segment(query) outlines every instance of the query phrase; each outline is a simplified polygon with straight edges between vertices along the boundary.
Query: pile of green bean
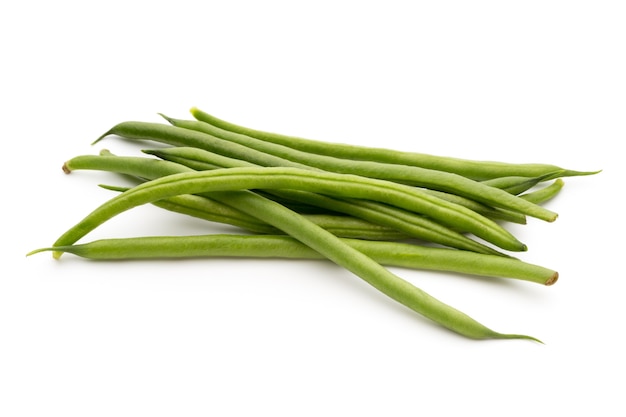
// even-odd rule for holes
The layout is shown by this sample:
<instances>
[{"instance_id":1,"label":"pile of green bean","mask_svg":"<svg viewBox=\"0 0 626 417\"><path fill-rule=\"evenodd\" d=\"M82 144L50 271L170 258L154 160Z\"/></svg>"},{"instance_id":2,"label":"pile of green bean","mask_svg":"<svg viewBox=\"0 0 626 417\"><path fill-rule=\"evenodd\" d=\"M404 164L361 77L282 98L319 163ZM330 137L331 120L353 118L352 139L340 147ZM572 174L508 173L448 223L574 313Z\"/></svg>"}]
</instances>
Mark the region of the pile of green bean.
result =
<instances>
[{"instance_id":1,"label":"pile of green bean","mask_svg":"<svg viewBox=\"0 0 626 417\"><path fill-rule=\"evenodd\" d=\"M117 156L104 149L97 155L79 155L65 162L63 169L67 173L77 170L101 170L129 175L137 181L128 187L104 186L118 193L61 235L52 246L30 252L52 251L57 260L64 252L91 259L130 259L204 257L266 257L312 259L325 258L345 268L391 298L448 329L473 339L538 339L526 335L497 332L435 298L390 271L387 266L454 272L490 277L518 279L549 286L557 282L557 271L525 262L506 252L525 252L528 247L505 228L506 223L525 224L528 215L551 223L558 215L541 205L561 191L564 177L594 174L598 171L574 171L547 164L518 164L478 161L304 139L251 129L219 119L193 107L190 121L163 116L168 123L124 122L115 125L93 143L109 136L165 144L158 149L144 150L144 156ZM188 236L160 236L108 239L76 243L91 231L122 212L147 203L178 213L234 226L237 233Z\"/></svg>"}]
</instances>

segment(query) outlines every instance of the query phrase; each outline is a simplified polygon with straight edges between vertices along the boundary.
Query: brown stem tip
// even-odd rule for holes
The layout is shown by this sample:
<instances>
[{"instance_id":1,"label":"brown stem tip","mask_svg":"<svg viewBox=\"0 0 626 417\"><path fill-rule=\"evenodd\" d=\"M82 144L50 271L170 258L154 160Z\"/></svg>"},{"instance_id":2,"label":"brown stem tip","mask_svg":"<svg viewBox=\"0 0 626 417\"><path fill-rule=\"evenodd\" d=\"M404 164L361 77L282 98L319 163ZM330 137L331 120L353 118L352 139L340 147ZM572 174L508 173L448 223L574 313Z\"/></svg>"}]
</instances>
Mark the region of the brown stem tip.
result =
<instances>
[{"instance_id":1,"label":"brown stem tip","mask_svg":"<svg viewBox=\"0 0 626 417\"><path fill-rule=\"evenodd\" d=\"M559 275L556 271L545 283L546 286L550 286L557 282Z\"/></svg>"},{"instance_id":2,"label":"brown stem tip","mask_svg":"<svg viewBox=\"0 0 626 417\"><path fill-rule=\"evenodd\" d=\"M72 172L70 168L68 167L67 162L65 162L62 167L63 172L66 174L70 174Z\"/></svg>"}]
</instances>

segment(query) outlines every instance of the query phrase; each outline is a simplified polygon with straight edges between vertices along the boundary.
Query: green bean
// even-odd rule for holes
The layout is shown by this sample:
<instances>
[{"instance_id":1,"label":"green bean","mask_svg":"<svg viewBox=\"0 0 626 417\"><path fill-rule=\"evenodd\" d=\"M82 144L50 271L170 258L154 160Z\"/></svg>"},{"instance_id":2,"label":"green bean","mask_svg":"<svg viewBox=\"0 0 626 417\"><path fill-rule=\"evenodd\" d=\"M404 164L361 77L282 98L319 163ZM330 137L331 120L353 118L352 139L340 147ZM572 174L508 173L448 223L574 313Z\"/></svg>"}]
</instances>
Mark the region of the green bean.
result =
<instances>
[{"instance_id":1,"label":"green bean","mask_svg":"<svg viewBox=\"0 0 626 417\"><path fill-rule=\"evenodd\" d=\"M538 204L545 202L551 199L557 195L560 191L564 185L564 181L560 178L557 178L553 183L541 189L521 195L520 197L532 202Z\"/></svg>"},{"instance_id":2,"label":"green bean","mask_svg":"<svg viewBox=\"0 0 626 417\"><path fill-rule=\"evenodd\" d=\"M376 224L384 225L399 231L409 236L454 248L496 255L504 255L499 252L435 222L425 216L417 216L409 211L371 201L348 199L340 199L312 193L295 190L270 191L277 196L340 212L364 219ZM156 150L145 150L144 152L199 169L208 169L214 165L222 166L226 168L254 166L250 163L236 160L211 153L200 149L187 147L178 147Z\"/></svg>"},{"instance_id":3,"label":"green bean","mask_svg":"<svg viewBox=\"0 0 626 417\"><path fill-rule=\"evenodd\" d=\"M499 333L485 326L458 310L442 302L394 274L359 251L351 247L332 234L305 219L300 215L278 204L248 191L230 192L225 190L251 188L252 181L246 180L260 175L266 179L292 174L297 177L298 170L283 168L268 168L260 170L256 168L233 168L221 170L176 174L143 183L107 201L62 235L53 245L61 247L71 245L95 228L111 218L134 207L181 194L192 194L210 191L223 194L234 207L239 208L265 222L281 229L287 234L358 276L384 294L418 313L451 330L467 337L476 339L499 338L517 338L537 340L531 336ZM61 256L61 252L53 252L55 259ZM304 178L308 178L311 174L307 172ZM301 178L297 182L304 183Z\"/></svg>"},{"instance_id":4,"label":"green bean","mask_svg":"<svg viewBox=\"0 0 626 417\"><path fill-rule=\"evenodd\" d=\"M105 260L195 257L259 257L282 258L319 259L324 257L291 237L271 235L251 235L211 234L213 235L148 237L113 239L103 239L84 244L39 249L30 254L45 251L60 251L91 259ZM515 259L450 249L428 247L411 244L395 242L365 241L358 239L344 239L344 242L383 265L416 269L453 272L479 276L517 279L545 285L552 285L558 280L558 273L550 269Z\"/></svg>"},{"instance_id":5,"label":"green bean","mask_svg":"<svg viewBox=\"0 0 626 417\"><path fill-rule=\"evenodd\" d=\"M345 174L351 174L397 182L446 192L466 197L496 207L504 208L515 211L547 221L554 221L557 217L556 213L517 197L497 188L490 187L462 176L446 172L405 165L391 164L367 161L359 161L303 152L285 146L259 140L251 137L214 128L210 125L204 122L165 118L173 125L187 130L190 134L194 132L204 134L206 141L211 141L220 134L222 139L248 147L252 149L313 168ZM113 128L112 132L124 136L125 125L123 123ZM181 143L184 134L170 129L170 135L177 134ZM142 128L137 129L136 122L130 122L134 132Z\"/></svg>"},{"instance_id":6,"label":"green bean","mask_svg":"<svg viewBox=\"0 0 626 417\"><path fill-rule=\"evenodd\" d=\"M344 158L379 162L415 166L454 173L476 180L483 180L491 178L510 176L524 176L533 177L564 169L557 166L548 164L520 164L500 162L471 160L380 148L368 147L314 140L272 133L248 128L224 121L193 106L191 113L195 119L225 130L249 136L307 152ZM591 175L599 172L564 170L563 176Z\"/></svg>"},{"instance_id":7,"label":"green bean","mask_svg":"<svg viewBox=\"0 0 626 417\"><path fill-rule=\"evenodd\" d=\"M319 206L357 216L378 225L387 226L387 231L380 230L383 235L376 238L381 239L385 236L394 236L390 229L397 230L395 237L399 233L405 237L409 236L451 247L483 253L506 256L498 251L474 241L459 233L455 232L424 217L416 216L407 211L371 202L361 201L357 204L343 200L315 194L292 190L274 194L283 196L294 197ZM74 169L90 169L107 170L136 176L151 179L175 173L180 167L176 164L168 165L163 172L157 172L158 165L143 163L146 158L128 157L118 157L114 162L109 159L91 155L74 157L65 163L65 169L67 173ZM167 204L167 201L152 203L161 206L166 204L169 209L202 218L206 218L203 205L210 204L220 197L208 193L196 198L209 198L209 202L204 202L186 197L186 206ZM340 225L335 224L331 231L345 233L341 236L358 237L358 235L347 235ZM376 235L375 231L368 233L362 230L361 238L371 238ZM250 229L258 232L259 228L253 225ZM353 233L357 232L351 227L345 226ZM182 151L182 147L171 149ZM213 214L209 212L209 217L214 218ZM180 172L189 172L183 168ZM225 164L222 159L219 164ZM242 225L239 220L236 225ZM105 153L104 156L113 156ZM188 207L193 204L193 208Z\"/></svg>"},{"instance_id":8,"label":"green bean","mask_svg":"<svg viewBox=\"0 0 626 417\"><path fill-rule=\"evenodd\" d=\"M345 193L350 185L357 198L375 199L377 194L384 202L392 205L399 202L405 210L413 211L420 207L426 208L426 214L431 217L440 218L453 226L466 225L464 229L507 250L522 251L527 248L507 231L493 222L469 210L427 195L414 188L378 180L338 174L307 171L290 168L285 168L286 171L297 175L287 183L295 184L285 188L299 189L303 184L309 187L321 186L322 193L330 194L340 192ZM123 161L115 159L121 157L99 156L80 156L67 161L65 165L71 169L96 169L111 170L113 166L117 172L132 173L140 173L136 170L143 170L141 159L129 157ZM447 237L443 244L461 245L462 249L475 250L484 253L498 254L498 252L430 221L427 238L440 242ZM281 168L228 168L205 173L220 172L227 177L234 170L251 170L261 183L280 181ZM404 233L417 233L420 219L426 224L430 220L419 217L408 223L400 221L399 213L389 216L389 223L383 223L391 227L399 226ZM382 208L369 211L372 216L365 219L377 223L386 216ZM181 169L179 164L171 163L166 168L166 173L189 172L190 168ZM327 200L328 208L344 208L339 200ZM366 209L360 210L355 208L350 213L359 217L364 214ZM327 184L331 189L324 188L324 181L316 181L316 178L330 180ZM319 195L316 204L320 204L324 197ZM248 188L262 188L263 186L252 186ZM404 219L410 220L408 216L403 216ZM311 193L309 198L316 198ZM216 198L215 194L210 197Z\"/></svg>"}]
</instances>

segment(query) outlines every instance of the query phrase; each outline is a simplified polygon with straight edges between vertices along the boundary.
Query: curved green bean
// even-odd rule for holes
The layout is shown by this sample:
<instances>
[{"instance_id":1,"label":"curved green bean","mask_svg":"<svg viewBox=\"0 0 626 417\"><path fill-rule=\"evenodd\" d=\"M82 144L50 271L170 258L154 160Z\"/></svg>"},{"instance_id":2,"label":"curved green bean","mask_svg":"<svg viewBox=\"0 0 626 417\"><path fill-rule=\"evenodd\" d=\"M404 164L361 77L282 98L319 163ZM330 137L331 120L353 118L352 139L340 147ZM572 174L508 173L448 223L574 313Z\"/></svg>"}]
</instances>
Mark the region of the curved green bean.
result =
<instances>
[{"instance_id":1,"label":"curved green bean","mask_svg":"<svg viewBox=\"0 0 626 417\"><path fill-rule=\"evenodd\" d=\"M260 257L283 258L318 259L325 258L317 252L288 236L267 235L249 235L213 234L192 236L160 236L114 239L104 239L78 245L60 246L35 250L29 254L45 251L60 251L91 259L105 260L194 257ZM381 264L394 267L453 272L480 276L518 279L549 286L554 284L558 278L558 273L550 269L515 259L451 249L436 248L397 242L366 241L359 239L343 239L344 242Z\"/></svg>"},{"instance_id":2,"label":"curved green bean","mask_svg":"<svg viewBox=\"0 0 626 417\"><path fill-rule=\"evenodd\" d=\"M300 215L279 204L266 199L249 191L237 192L222 191L229 203L282 230L287 234L358 276L384 294L416 312L453 331L470 338L480 339L495 338L517 338L538 340L530 336L515 334L502 334L487 327L456 309L444 303L392 273L384 267L359 251L351 247L332 234L305 219ZM233 169L176 174L143 183L109 200L97 208L59 238L53 246L64 246L71 245L95 228L109 219L131 208L176 195L221 190L248 188L250 183L246 178L254 177L258 169L232 168ZM287 170L297 174L298 170L282 168L274 170L276 175L285 175ZM260 171L265 178L273 178L268 173L267 168ZM55 258L61 257L61 252L52 252Z\"/></svg>"},{"instance_id":3,"label":"curved green bean","mask_svg":"<svg viewBox=\"0 0 626 417\"><path fill-rule=\"evenodd\" d=\"M268 190L274 197L285 198L357 217L387 230L382 234L393 236L392 229L406 237L411 237L453 248L502 256L508 256L492 248L474 240L460 233L431 220L427 217L418 215L410 211L372 201L335 198L314 193L295 190ZM111 171L135 176L147 179L152 179L180 172L194 172L182 164L175 163L165 166L150 163L152 159L133 157L117 157L105 151L100 156L84 155L75 157L67 161L63 167L66 172L78 169L91 169ZM202 218L214 218L214 212L203 213L205 204L219 204L223 206L225 202L220 202L220 196L212 193L203 193L199 198L208 198L207 202L198 201L193 208L170 204L166 201L153 203L158 206L167 205L169 209ZM191 156L202 151L191 148L170 148L175 155L187 149L195 152L185 152ZM225 158L214 154L211 162L226 164ZM242 221L249 223L249 219L238 219L235 224L240 226ZM376 234L375 233L362 234L363 239ZM147 151L147 153L162 154L163 151ZM252 226L249 230L259 231L259 227ZM187 198L187 205L192 204L194 200ZM251 166L251 164L241 161L242 166ZM336 224L333 230L340 231L340 227ZM162 172L157 169L163 167Z\"/></svg>"},{"instance_id":4,"label":"curved green bean","mask_svg":"<svg viewBox=\"0 0 626 417\"><path fill-rule=\"evenodd\" d=\"M322 194L336 195L339 191L341 197L346 198L349 185L353 192L353 197L369 200L378 199L383 202L411 212L422 211L427 217L410 217L401 213L385 213L385 208L363 208L326 197L303 193L300 199L331 209L342 209L353 215L377 223L387 225L407 234L454 247L486 253L499 254L496 251L431 221L428 217L469 232L492 243L501 248L514 251L524 251L527 247L503 228L492 221L470 210L428 195L415 188L379 180L339 174L300 170L293 168L283 168L287 171L297 175L285 186L270 186L271 182L279 181L282 168L229 168L213 171L202 171L208 173L220 171L226 177L235 170L247 170L255 173L256 181L261 181L261 185L253 185L245 188L263 188L268 185L272 188L291 188L290 196L303 187L323 187L317 190ZM95 158L82 156L70 160L65 164L73 167L89 165L88 169L100 169L109 170L113 163L119 169L129 169L131 162L111 161L117 157L100 156ZM178 169L179 164L173 163L167 168L173 170ZM143 169L142 165L138 162L133 169ZM325 180L330 189L324 187ZM361 207L367 203L362 201Z\"/></svg>"},{"instance_id":5,"label":"curved green bean","mask_svg":"<svg viewBox=\"0 0 626 417\"><path fill-rule=\"evenodd\" d=\"M307 152L337 157L404 165L408 165L454 173L476 180L483 180L491 178L510 176L520 176L535 177L556 171L563 170L563 176L591 175L598 172L566 170L557 166L548 164L522 164L488 161L479 161L387 149L360 146L307 139L262 131L244 127L220 119L194 107L190 111L195 119L212 125L221 129L249 136Z\"/></svg>"},{"instance_id":6,"label":"curved green bean","mask_svg":"<svg viewBox=\"0 0 626 417\"><path fill-rule=\"evenodd\" d=\"M413 166L338 158L333 156L321 155L299 151L285 146L263 141L244 135L217 129L206 123L197 121L176 119L165 117L175 127L182 128L190 133L202 133L207 141L214 141L208 138L218 138L247 147L251 149L309 167L337 173L357 175L428 188L461 196L493 206L515 211L547 221L553 221L558 217L556 213L517 197L497 188L491 187L456 174ZM114 127L111 131L124 137L125 123L129 123L136 127L136 122L124 122ZM176 134L179 138L178 142L183 141L184 133L170 129L169 135ZM284 164L280 166L290 166Z\"/></svg>"},{"instance_id":7,"label":"curved green bean","mask_svg":"<svg viewBox=\"0 0 626 417\"><path fill-rule=\"evenodd\" d=\"M492 221L472 211L425 194L414 188L384 181L355 176L302 170L294 168L228 168L210 171L192 172L171 175L150 181L163 187L179 183L186 185L191 191L185 192L183 188L177 189L172 185L172 195L185 194L195 194L205 191L226 191L256 189L297 189L331 195L376 200L412 211L420 212L445 224L465 230L506 250L519 251L526 250L526 246L507 231ZM145 185L145 182L129 192Z\"/></svg>"},{"instance_id":8,"label":"curved green bean","mask_svg":"<svg viewBox=\"0 0 626 417\"><path fill-rule=\"evenodd\" d=\"M560 178L557 178L553 183L541 189L530 192L520 195L520 197L537 204L543 203L553 198L560 192L564 185L564 181Z\"/></svg>"}]
</instances>

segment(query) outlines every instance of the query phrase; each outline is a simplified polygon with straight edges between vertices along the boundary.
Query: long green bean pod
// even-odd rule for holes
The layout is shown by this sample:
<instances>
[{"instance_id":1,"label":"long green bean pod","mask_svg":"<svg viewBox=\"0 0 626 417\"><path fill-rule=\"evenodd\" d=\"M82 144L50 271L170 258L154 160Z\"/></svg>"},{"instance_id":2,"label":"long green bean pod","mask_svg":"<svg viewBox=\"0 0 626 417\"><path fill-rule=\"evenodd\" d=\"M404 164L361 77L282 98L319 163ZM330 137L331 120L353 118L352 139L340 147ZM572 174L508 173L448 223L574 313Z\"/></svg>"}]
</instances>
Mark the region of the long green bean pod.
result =
<instances>
[{"instance_id":1,"label":"long green bean pod","mask_svg":"<svg viewBox=\"0 0 626 417\"><path fill-rule=\"evenodd\" d=\"M210 191L224 194L231 205L245 211L261 220L281 229L287 234L358 276L375 288L391 298L448 329L470 338L480 339L495 338L517 338L538 340L529 336L516 334L502 334L483 325L469 316L435 298L394 274L361 252L348 245L335 236L281 205L266 199L250 191L230 192L226 190L249 188L252 182L245 179L256 176L257 168L233 168L233 169L176 174L143 183L109 200L97 208L59 238L53 246L64 246L71 245L95 228L109 219L129 209L158 200L182 194L192 194ZM274 170L277 176L289 175L287 171L292 171L296 175L298 170L281 168ZM267 178L275 177L267 172L268 168L261 170L261 175ZM60 257L61 252L53 252L56 258Z\"/></svg>"},{"instance_id":2,"label":"long green bean pod","mask_svg":"<svg viewBox=\"0 0 626 417\"><path fill-rule=\"evenodd\" d=\"M555 221L557 214L540 206L536 205L497 188L491 187L456 174L413 166L392 164L367 161L359 161L309 153L293 149L285 146L263 141L244 135L217 129L206 123L190 120L167 118L174 126L187 130L190 134L197 133L204 135L204 142L213 142L217 138L241 145L257 151L312 168L345 174L350 174L402 183L442 191L472 199L495 207L499 207L515 211L547 221ZM110 132L126 137L124 133L126 127L125 123L130 123L136 132L136 122L124 122L112 128ZM169 135L176 135L182 139L176 141L182 141L185 133L174 130L169 130ZM155 126L152 130L157 130Z\"/></svg>"},{"instance_id":3,"label":"long green bean pod","mask_svg":"<svg viewBox=\"0 0 626 417\"><path fill-rule=\"evenodd\" d=\"M509 232L492 221L470 210L426 194L415 188L385 181L349 175L302 170L295 168L252 168L228 168L209 171L194 172L200 176L205 175L208 181L216 182L216 190L271 189L293 189L347 197L375 200L413 212L419 212L452 227L467 231L503 249L514 251L523 251L527 248ZM128 169L128 162L121 162L114 157L101 156L91 164L100 164L100 169L109 170L114 163L120 169ZM67 161L66 166L77 166L78 162L88 160L84 158ZM168 169L174 170L179 169L175 163L169 163ZM166 180L175 176L171 175L160 179ZM169 162L156 160L153 162Z\"/></svg>"},{"instance_id":4,"label":"long green bean pod","mask_svg":"<svg viewBox=\"0 0 626 417\"><path fill-rule=\"evenodd\" d=\"M410 211L372 201L334 198L314 193L295 190L268 190L278 196L289 198L353 216L383 227L395 230L403 235L454 248L495 255L509 256L440 224L424 216L417 215ZM80 169L103 170L136 176L141 178L152 179L181 172L194 172L181 164L172 162L166 165L155 164L155 160L137 157L117 157L106 152L101 152L102 156L87 155L77 156L65 162L64 167L65 172ZM206 202L198 201L192 209L170 205L167 201L152 203L156 205L167 205L169 209L203 218L214 217L213 212L204 213L206 204L217 204L224 205L225 202L220 202L220 196L212 193L204 193L199 198L205 197L210 200ZM214 159L216 163L225 164L224 157ZM235 222L241 226L241 220L250 223L250 219L242 219ZM184 148L171 148L175 151L182 151ZM188 204L195 200L188 198ZM251 230L259 230L254 225ZM233 224L233 220L226 223ZM336 226L334 230L339 230Z\"/></svg>"},{"instance_id":5,"label":"long green bean pod","mask_svg":"<svg viewBox=\"0 0 626 417\"><path fill-rule=\"evenodd\" d=\"M560 178L558 178L551 184L541 189L524 194L520 195L520 197L537 204L543 203L553 198L560 192L564 185L564 181Z\"/></svg>"},{"instance_id":6,"label":"long green bean pod","mask_svg":"<svg viewBox=\"0 0 626 417\"><path fill-rule=\"evenodd\" d=\"M598 172L566 170L555 165L534 163L523 164L489 161L480 161L380 148L368 147L300 138L253 129L231 123L211 115L193 106L191 113L195 119L225 130L249 136L303 151L316 154L370 161L413 166L455 173L476 180L482 180L499 177L514 176L536 177L555 171L564 170L563 176L573 176L594 174Z\"/></svg>"},{"instance_id":7,"label":"long green bean pod","mask_svg":"<svg viewBox=\"0 0 626 417\"><path fill-rule=\"evenodd\" d=\"M289 236L267 235L212 234L192 236L158 236L99 240L83 244L45 248L31 252L59 251L90 259L105 260L198 257L254 257L316 259L325 258L320 254ZM451 249L437 248L397 242L366 241L359 239L344 239L344 242L381 264L394 267L452 272L480 276L518 279L549 286L554 284L558 278L558 273L554 270L515 259Z\"/></svg>"}]
</instances>

